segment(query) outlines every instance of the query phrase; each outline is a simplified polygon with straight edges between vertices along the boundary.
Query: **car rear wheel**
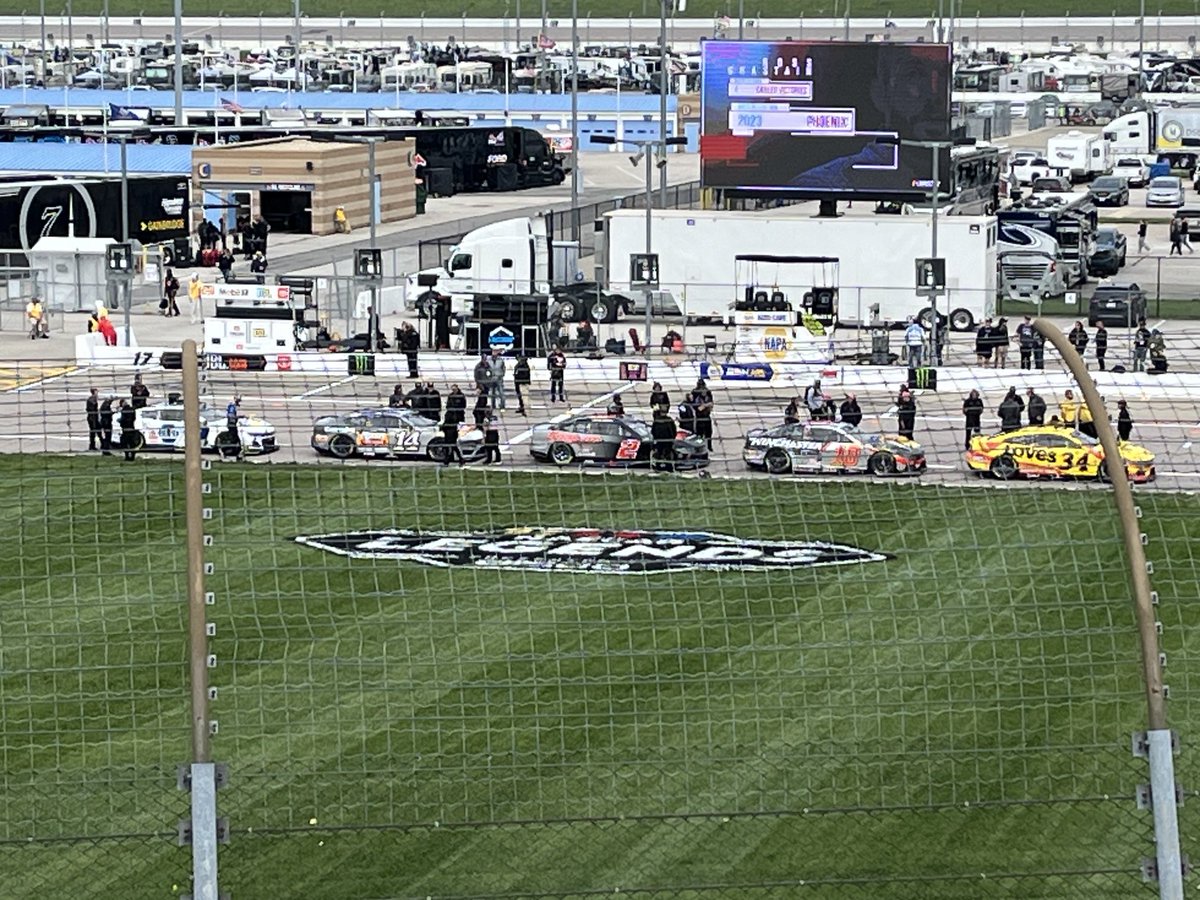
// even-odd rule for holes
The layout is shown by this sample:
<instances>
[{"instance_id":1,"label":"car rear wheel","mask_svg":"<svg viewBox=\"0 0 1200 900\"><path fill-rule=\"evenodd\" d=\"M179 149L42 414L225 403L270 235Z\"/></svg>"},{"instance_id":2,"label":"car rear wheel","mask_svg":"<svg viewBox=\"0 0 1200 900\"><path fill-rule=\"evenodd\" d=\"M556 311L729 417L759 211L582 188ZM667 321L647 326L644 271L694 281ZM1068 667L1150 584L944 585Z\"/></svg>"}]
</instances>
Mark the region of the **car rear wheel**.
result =
<instances>
[{"instance_id":1,"label":"car rear wheel","mask_svg":"<svg viewBox=\"0 0 1200 900\"><path fill-rule=\"evenodd\" d=\"M1006 453L993 460L989 468L990 473L996 478L1000 480L1011 480L1019 474L1019 468L1014 458L1010 455Z\"/></svg>"},{"instance_id":2,"label":"car rear wheel","mask_svg":"<svg viewBox=\"0 0 1200 900\"><path fill-rule=\"evenodd\" d=\"M768 473L778 475L785 474L791 471L792 467L790 457L785 451L780 448L771 448L766 454L764 458L764 464Z\"/></svg>"},{"instance_id":3,"label":"car rear wheel","mask_svg":"<svg viewBox=\"0 0 1200 900\"><path fill-rule=\"evenodd\" d=\"M549 453L549 457L552 462L559 466L567 466L574 462L575 458L574 450L567 444L558 442L550 446Z\"/></svg>"},{"instance_id":4,"label":"car rear wheel","mask_svg":"<svg viewBox=\"0 0 1200 900\"><path fill-rule=\"evenodd\" d=\"M226 430L218 433L214 440L214 449L221 455L225 455L225 451L237 445L241 441Z\"/></svg>"},{"instance_id":5,"label":"car rear wheel","mask_svg":"<svg viewBox=\"0 0 1200 900\"><path fill-rule=\"evenodd\" d=\"M883 452L879 452L872 455L868 460L867 469L870 474L877 476L882 476L895 474L897 470L895 458L889 453Z\"/></svg>"},{"instance_id":6,"label":"car rear wheel","mask_svg":"<svg viewBox=\"0 0 1200 900\"><path fill-rule=\"evenodd\" d=\"M559 313L560 317L563 322L578 322L581 318L580 314L581 310L580 306L574 299L566 298L559 301Z\"/></svg>"},{"instance_id":7,"label":"car rear wheel","mask_svg":"<svg viewBox=\"0 0 1200 900\"><path fill-rule=\"evenodd\" d=\"M442 441L432 441L428 444L426 454L428 459L434 462L441 463L445 462L449 456L449 452L448 445Z\"/></svg>"},{"instance_id":8,"label":"car rear wheel","mask_svg":"<svg viewBox=\"0 0 1200 900\"><path fill-rule=\"evenodd\" d=\"M353 438L347 434L335 434L330 438L329 445L329 452L335 457L339 459L346 459L352 456L354 452L355 446Z\"/></svg>"}]
</instances>

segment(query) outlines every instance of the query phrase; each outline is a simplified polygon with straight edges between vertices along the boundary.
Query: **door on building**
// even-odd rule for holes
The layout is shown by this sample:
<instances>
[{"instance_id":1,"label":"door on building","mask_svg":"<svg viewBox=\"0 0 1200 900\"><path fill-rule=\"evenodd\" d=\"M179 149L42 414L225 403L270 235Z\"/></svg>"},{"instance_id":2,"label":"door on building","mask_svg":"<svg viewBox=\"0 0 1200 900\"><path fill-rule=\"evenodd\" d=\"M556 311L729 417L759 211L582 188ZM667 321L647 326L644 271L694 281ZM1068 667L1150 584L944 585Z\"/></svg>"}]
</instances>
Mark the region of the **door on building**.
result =
<instances>
[{"instance_id":1,"label":"door on building","mask_svg":"<svg viewBox=\"0 0 1200 900\"><path fill-rule=\"evenodd\" d=\"M312 234L312 195L310 191L274 191L262 190L260 194L260 208L261 214L274 232Z\"/></svg>"}]
</instances>

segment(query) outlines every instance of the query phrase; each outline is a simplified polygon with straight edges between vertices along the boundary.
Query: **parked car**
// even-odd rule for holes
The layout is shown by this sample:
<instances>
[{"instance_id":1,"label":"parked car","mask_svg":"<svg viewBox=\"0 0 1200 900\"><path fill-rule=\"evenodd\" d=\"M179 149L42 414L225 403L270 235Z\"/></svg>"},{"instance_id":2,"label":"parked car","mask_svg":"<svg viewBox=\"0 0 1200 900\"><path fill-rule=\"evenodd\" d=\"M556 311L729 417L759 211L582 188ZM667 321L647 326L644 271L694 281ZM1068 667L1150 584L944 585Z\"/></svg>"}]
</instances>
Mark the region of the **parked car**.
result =
<instances>
[{"instance_id":1,"label":"parked car","mask_svg":"<svg viewBox=\"0 0 1200 900\"><path fill-rule=\"evenodd\" d=\"M1149 168L1147 163L1135 157L1124 157L1117 160L1112 172L1113 176L1125 178L1130 187L1142 187L1146 185L1149 179Z\"/></svg>"},{"instance_id":2,"label":"parked car","mask_svg":"<svg viewBox=\"0 0 1200 900\"><path fill-rule=\"evenodd\" d=\"M1137 283L1104 282L1098 285L1089 302L1088 317L1088 327L1093 327L1099 322L1118 327L1132 327L1146 315L1146 295Z\"/></svg>"},{"instance_id":3,"label":"parked car","mask_svg":"<svg viewBox=\"0 0 1200 900\"><path fill-rule=\"evenodd\" d=\"M1123 177L1112 175L1098 177L1094 180L1088 190L1089 195L1097 205L1124 206L1128 204L1130 199L1130 190L1127 182Z\"/></svg>"},{"instance_id":4,"label":"parked car","mask_svg":"<svg viewBox=\"0 0 1200 900\"><path fill-rule=\"evenodd\" d=\"M1045 176L1034 179L1031 186L1031 193L1072 193L1073 189L1069 178L1065 176Z\"/></svg>"},{"instance_id":5,"label":"parked car","mask_svg":"<svg viewBox=\"0 0 1200 900\"><path fill-rule=\"evenodd\" d=\"M1095 235L1094 249L1088 259L1088 273L1100 277L1105 277L1117 275L1126 262L1127 248L1127 239L1115 226L1103 226L1098 229Z\"/></svg>"},{"instance_id":6,"label":"parked car","mask_svg":"<svg viewBox=\"0 0 1200 900\"><path fill-rule=\"evenodd\" d=\"M1184 193L1181 179L1176 176L1158 176L1151 180L1148 187L1146 197L1146 206L1181 207L1184 203Z\"/></svg>"},{"instance_id":7,"label":"parked car","mask_svg":"<svg viewBox=\"0 0 1200 900\"><path fill-rule=\"evenodd\" d=\"M1023 185L1030 185L1038 178L1051 176L1057 171L1046 158L1038 156L1031 157L1015 156L1012 160L1010 168L1016 176L1019 183Z\"/></svg>"}]
</instances>

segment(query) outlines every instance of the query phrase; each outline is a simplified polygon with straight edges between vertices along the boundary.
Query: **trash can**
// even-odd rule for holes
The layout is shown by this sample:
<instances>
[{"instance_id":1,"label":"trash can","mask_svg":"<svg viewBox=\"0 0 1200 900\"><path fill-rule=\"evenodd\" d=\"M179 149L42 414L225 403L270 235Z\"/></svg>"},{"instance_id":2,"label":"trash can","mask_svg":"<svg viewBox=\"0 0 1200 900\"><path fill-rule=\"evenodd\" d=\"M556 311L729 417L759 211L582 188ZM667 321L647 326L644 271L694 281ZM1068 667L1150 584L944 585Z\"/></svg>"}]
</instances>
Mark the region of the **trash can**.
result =
<instances>
[{"instance_id":1,"label":"trash can","mask_svg":"<svg viewBox=\"0 0 1200 900\"><path fill-rule=\"evenodd\" d=\"M887 329L872 329L870 336L871 346L870 361L871 365L890 365L890 337Z\"/></svg>"}]
</instances>

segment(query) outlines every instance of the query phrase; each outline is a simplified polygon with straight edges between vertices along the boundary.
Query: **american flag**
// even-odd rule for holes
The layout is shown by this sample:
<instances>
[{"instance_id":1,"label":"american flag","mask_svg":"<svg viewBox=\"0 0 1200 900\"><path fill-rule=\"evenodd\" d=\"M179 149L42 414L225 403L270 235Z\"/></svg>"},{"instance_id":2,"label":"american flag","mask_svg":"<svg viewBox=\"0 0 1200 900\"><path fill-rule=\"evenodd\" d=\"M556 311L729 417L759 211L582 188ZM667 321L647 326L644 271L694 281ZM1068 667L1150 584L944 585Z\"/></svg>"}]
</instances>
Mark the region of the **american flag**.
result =
<instances>
[{"instance_id":1,"label":"american flag","mask_svg":"<svg viewBox=\"0 0 1200 900\"><path fill-rule=\"evenodd\" d=\"M244 108L235 101L227 98L222 98L221 103L221 107L226 111L234 113L240 113L244 112Z\"/></svg>"},{"instance_id":2,"label":"american flag","mask_svg":"<svg viewBox=\"0 0 1200 900\"><path fill-rule=\"evenodd\" d=\"M537 44L538 48L543 50L552 49L557 45L555 41L543 33L540 33L537 38Z\"/></svg>"}]
</instances>

